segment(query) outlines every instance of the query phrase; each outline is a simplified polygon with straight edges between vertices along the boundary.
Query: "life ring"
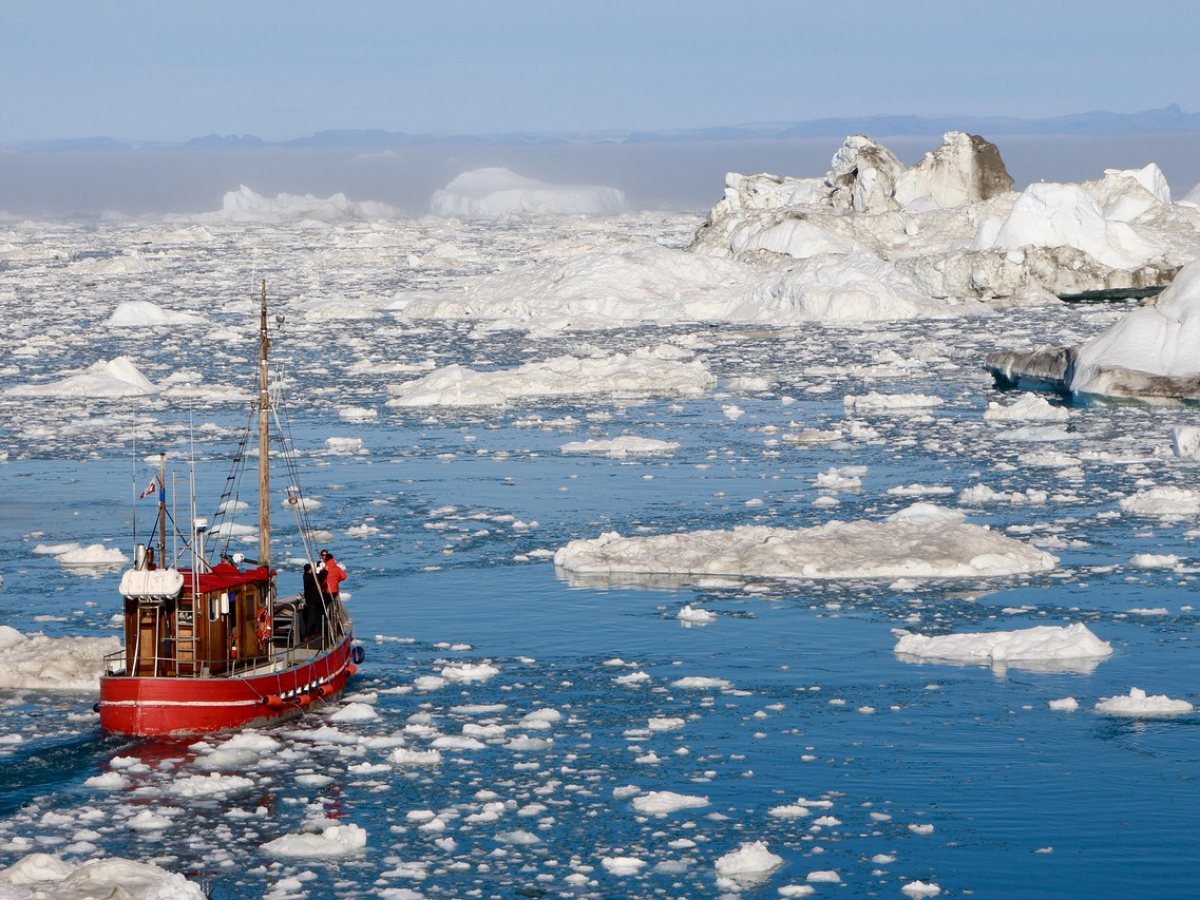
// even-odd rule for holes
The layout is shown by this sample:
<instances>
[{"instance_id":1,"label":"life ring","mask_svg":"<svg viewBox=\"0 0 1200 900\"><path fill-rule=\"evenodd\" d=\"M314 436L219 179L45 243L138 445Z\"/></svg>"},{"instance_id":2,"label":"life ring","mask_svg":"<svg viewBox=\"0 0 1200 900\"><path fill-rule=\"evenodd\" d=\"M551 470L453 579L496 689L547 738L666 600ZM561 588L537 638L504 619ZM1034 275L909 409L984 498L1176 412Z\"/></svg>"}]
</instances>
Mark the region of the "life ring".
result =
<instances>
[{"instance_id":1,"label":"life ring","mask_svg":"<svg viewBox=\"0 0 1200 900\"><path fill-rule=\"evenodd\" d=\"M257 637L260 644L264 644L270 641L272 633L271 621L267 608L263 607L258 611L257 626Z\"/></svg>"}]
</instances>

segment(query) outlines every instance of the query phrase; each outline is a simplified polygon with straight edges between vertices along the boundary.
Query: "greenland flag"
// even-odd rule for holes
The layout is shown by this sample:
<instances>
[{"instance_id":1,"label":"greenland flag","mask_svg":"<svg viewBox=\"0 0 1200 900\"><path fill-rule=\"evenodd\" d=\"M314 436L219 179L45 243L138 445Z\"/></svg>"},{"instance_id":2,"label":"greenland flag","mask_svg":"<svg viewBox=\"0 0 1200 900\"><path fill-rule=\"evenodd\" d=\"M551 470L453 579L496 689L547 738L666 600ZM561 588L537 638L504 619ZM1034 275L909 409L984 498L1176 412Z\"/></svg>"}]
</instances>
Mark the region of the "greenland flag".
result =
<instances>
[{"instance_id":1,"label":"greenland flag","mask_svg":"<svg viewBox=\"0 0 1200 900\"><path fill-rule=\"evenodd\" d=\"M154 476L146 487L139 496L139 500L151 495L154 494L157 489L157 476Z\"/></svg>"}]
</instances>

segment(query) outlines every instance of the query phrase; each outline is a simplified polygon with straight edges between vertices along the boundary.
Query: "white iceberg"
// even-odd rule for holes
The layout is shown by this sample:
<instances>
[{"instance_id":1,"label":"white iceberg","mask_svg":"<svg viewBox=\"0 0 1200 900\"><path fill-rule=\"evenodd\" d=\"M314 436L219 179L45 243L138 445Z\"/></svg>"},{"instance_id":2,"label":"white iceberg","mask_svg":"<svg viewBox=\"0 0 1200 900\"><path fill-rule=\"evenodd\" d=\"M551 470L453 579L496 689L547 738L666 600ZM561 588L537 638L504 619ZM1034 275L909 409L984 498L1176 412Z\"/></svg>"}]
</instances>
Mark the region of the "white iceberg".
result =
<instances>
[{"instance_id":1,"label":"white iceberg","mask_svg":"<svg viewBox=\"0 0 1200 900\"><path fill-rule=\"evenodd\" d=\"M106 323L109 327L120 328L150 327L206 324L206 320L199 316L191 313L167 310L149 300L120 301Z\"/></svg>"},{"instance_id":2,"label":"white iceberg","mask_svg":"<svg viewBox=\"0 0 1200 900\"><path fill-rule=\"evenodd\" d=\"M148 380L129 357L120 356L108 361L99 361L80 373L49 383L21 385L6 389L5 393L14 396L76 398L116 398L142 396L157 393L160 389Z\"/></svg>"},{"instance_id":3,"label":"white iceberg","mask_svg":"<svg viewBox=\"0 0 1200 900\"><path fill-rule=\"evenodd\" d=\"M1167 717L1186 714L1194 711L1194 705L1187 701L1171 699L1163 695L1148 696L1144 690L1132 687L1128 695L1103 698L1095 704L1096 711L1107 714L1142 718L1155 717Z\"/></svg>"},{"instance_id":4,"label":"white iceberg","mask_svg":"<svg viewBox=\"0 0 1200 900\"><path fill-rule=\"evenodd\" d=\"M434 192L430 204L431 212L441 216L484 217L518 214L591 215L611 215L628 211L628 204L624 193L617 188L589 185L557 185L522 176L502 167L489 167L466 172L458 176L445 187Z\"/></svg>"}]
</instances>

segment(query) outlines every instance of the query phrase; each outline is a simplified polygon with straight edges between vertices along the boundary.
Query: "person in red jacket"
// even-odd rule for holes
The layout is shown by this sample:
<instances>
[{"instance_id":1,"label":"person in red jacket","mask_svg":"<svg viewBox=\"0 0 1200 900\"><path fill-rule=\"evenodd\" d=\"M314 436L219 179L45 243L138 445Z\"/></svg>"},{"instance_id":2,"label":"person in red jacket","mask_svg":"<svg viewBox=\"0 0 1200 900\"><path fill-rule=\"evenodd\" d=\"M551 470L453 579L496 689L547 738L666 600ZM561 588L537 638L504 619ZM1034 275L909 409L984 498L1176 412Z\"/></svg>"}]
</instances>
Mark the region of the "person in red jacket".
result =
<instances>
[{"instance_id":1,"label":"person in red jacket","mask_svg":"<svg viewBox=\"0 0 1200 900\"><path fill-rule=\"evenodd\" d=\"M327 550L321 550L320 555L320 563L318 569L318 578L325 594L335 600L339 600L340 583L348 577L346 572L336 561L331 553Z\"/></svg>"}]
</instances>

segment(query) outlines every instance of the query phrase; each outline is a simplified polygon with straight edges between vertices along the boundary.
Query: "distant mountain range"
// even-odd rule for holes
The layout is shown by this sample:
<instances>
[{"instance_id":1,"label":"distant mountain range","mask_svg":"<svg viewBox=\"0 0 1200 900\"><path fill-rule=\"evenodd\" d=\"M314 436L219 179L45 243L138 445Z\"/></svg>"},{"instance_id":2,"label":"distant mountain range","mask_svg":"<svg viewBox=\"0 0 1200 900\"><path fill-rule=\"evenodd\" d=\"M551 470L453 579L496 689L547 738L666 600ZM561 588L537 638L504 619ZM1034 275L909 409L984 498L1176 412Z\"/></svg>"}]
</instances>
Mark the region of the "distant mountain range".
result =
<instances>
[{"instance_id":1,"label":"distant mountain range","mask_svg":"<svg viewBox=\"0 0 1200 900\"><path fill-rule=\"evenodd\" d=\"M441 136L377 130L341 130L320 132L308 137L273 142L249 135L210 135L181 142L136 141L105 137L10 143L4 149L22 152L105 151L140 149L172 149L339 148L378 149L417 144L455 144L546 145L569 143L666 143L817 138L865 134L875 138L940 135L953 129L992 138L1008 135L1103 135L1163 133L1200 133L1200 113L1186 113L1175 103L1164 108L1133 113L1091 112L1037 119L1007 117L884 115L850 118L826 118L798 122L766 123L655 131L589 133L532 133Z\"/></svg>"}]
</instances>

